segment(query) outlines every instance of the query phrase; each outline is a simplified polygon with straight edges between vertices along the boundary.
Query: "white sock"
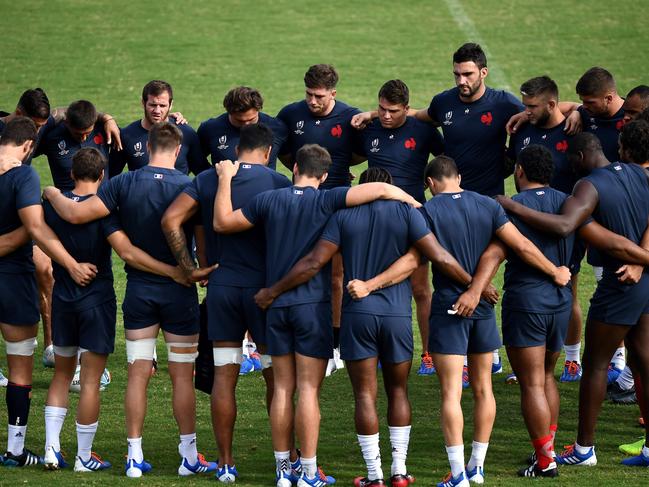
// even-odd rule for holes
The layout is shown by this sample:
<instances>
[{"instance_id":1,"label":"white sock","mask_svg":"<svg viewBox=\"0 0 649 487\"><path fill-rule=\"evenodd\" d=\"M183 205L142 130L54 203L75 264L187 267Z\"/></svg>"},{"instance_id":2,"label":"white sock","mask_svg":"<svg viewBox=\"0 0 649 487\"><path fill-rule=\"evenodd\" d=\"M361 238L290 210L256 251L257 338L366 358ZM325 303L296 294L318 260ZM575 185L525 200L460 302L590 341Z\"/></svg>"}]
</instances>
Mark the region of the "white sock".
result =
<instances>
[{"instance_id":1,"label":"white sock","mask_svg":"<svg viewBox=\"0 0 649 487\"><path fill-rule=\"evenodd\" d=\"M494 363L492 364L500 364L500 361L499 350L497 349L492 352L493 356L492 362Z\"/></svg>"},{"instance_id":2,"label":"white sock","mask_svg":"<svg viewBox=\"0 0 649 487\"><path fill-rule=\"evenodd\" d=\"M574 361L580 364L580 356L581 342L571 345L564 345L564 348L566 357L566 361L570 362Z\"/></svg>"},{"instance_id":3,"label":"white sock","mask_svg":"<svg viewBox=\"0 0 649 487\"><path fill-rule=\"evenodd\" d=\"M451 470L452 477L456 477L465 470L464 457L464 444L460 445L452 446L447 446L446 450Z\"/></svg>"},{"instance_id":4,"label":"white sock","mask_svg":"<svg viewBox=\"0 0 649 487\"><path fill-rule=\"evenodd\" d=\"M574 448L576 452L582 455L589 453L590 449L591 451L592 446L582 446L577 443L575 443L575 447Z\"/></svg>"},{"instance_id":5,"label":"white sock","mask_svg":"<svg viewBox=\"0 0 649 487\"><path fill-rule=\"evenodd\" d=\"M44 409L45 427L45 449L49 446L53 447L57 451L61 451L60 442L60 434L67 412L67 408L64 408L46 405Z\"/></svg>"},{"instance_id":6,"label":"white sock","mask_svg":"<svg viewBox=\"0 0 649 487\"><path fill-rule=\"evenodd\" d=\"M248 339L244 337L243 341L242 342L242 352L244 356L248 356Z\"/></svg>"},{"instance_id":7,"label":"white sock","mask_svg":"<svg viewBox=\"0 0 649 487\"><path fill-rule=\"evenodd\" d=\"M472 453L469 461L466 467L468 470L472 470L476 467L483 467L489 443L481 443L473 440L472 447Z\"/></svg>"},{"instance_id":8,"label":"white sock","mask_svg":"<svg viewBox=\"0 0 649 487\"><path fill-rule=\"evenodd\" d=\"M645 457L649 457L649 447L645 446L647 445L645 444L642 449L642 455Z\"/></svg>"},{"instance_id":9,"label":"white sock","mask_svg":"<svg viewBox=\"0 0 649 487\"><path fill-rule=\"evenodd\" d=\"M467 356L464 356L464 366L468 366L468 360Z\"/></svg>"},{"instance_id":10,"label":"white sock","mask_svg":"<svg viewBox=\"0 0 649 487\"><path fill-rule=\"evenodd\" d=\"M77 422L76 424L77 440L78 444L77 455L81 460L86 461L90 459L92 450L92 446L96 432L98 428L98 422L93 423L88 425L84 425Z\"/></svg>"},{"instance_id":11,"label":"white sock","mask_svg":"<svg viewBox=\"0 0 649 487\"><path fill-rule=\"evenodd\" d=\"M623 370L619 375L616 381L622 390L629 390L634 387L634 383L633 374L629 366L625 366Z\"/></svg>"},{"instance_id":12,"label":"white sock","mask_svg":"<svg viewBox=\"0 0 649 487\"><path fill-rule=\"evenodd\" d=\"M392 450L392 454L391 477L398 474L407 475L406 463L411 427L410 425L397 427L389 426L390 439Z\"/></svg>"},{"instance_id":13,"label":"white sock","mask_svg":"<svg viewBox=\"0 0 649 487\"><path fill-rule=\"evenodd\" d=\"M276 464L276 470L279 472L285 472L289 473L291 471L290 462L290 451L274 451L275 460Z\"/></svg>"},{"instance_id":14,"label":"white sock","mask_svg":"<svg viewBox=\"0 0 649 487\"><path fill-rule=\"evenodd\" d=\"M382 479L383 477L379 443L379 433L369 435L357 435L359 445L361 449L362 455L367 467L367 478L370 480Z\"/></svg>"},{"instance_id":15,"label":"white sock","mask_svg":"<svg viewBox=\"0 0 649 487\"><path fill-rule=\"evenodd\" d=\"M7 451L15 455L20 455L23 453L24 449L25 438L27 426L26 425L22 426L8 425Z\"/></svg>"},{"instance_id":16,"label":"white sock","mask_svg":"<svg viewBox=\"0 0 649 487\"><path fill-rule=\"evenodd\" d=\"M302 456L301 461L304 475L309 478L315 478L317 471L317 457L315 456L311 458L306 458Z\"/></svg>"},{"instance_id":17,"label":"white sock","mask_svg":"<svg viewBox=\"0 0 649 487\"><path fill-rule=\"evenodd\" d=\"M196 432L188 434L180 435L180 442L178 448L179 453L182 457L187 459L191 465L195 465L198 460L198 455L196 441Z\"/></svg>"},{"instance_id":18,"label":"white sock","mask_svg":"<svg viewBox=\"0 0 649 487\"><path fill-rule=\"evenodd\" d=\"M142 441L142 437L137 438L127 438L128 446L128 459L133 459L137 463L141 463L143 460Z\"/></svg>"},{"instance_id":19,"label":"white sock","mask_svg":"<svg viewBox=\"0 0 649 487\"><path fill-rule=\"evenodd\" d=\"M625 348L623 347L619 347L621 348L617 348L611 360L611 364L612 363L619 369L624 369L626 365L625 352Z\"/></svg>"}]
</instances>

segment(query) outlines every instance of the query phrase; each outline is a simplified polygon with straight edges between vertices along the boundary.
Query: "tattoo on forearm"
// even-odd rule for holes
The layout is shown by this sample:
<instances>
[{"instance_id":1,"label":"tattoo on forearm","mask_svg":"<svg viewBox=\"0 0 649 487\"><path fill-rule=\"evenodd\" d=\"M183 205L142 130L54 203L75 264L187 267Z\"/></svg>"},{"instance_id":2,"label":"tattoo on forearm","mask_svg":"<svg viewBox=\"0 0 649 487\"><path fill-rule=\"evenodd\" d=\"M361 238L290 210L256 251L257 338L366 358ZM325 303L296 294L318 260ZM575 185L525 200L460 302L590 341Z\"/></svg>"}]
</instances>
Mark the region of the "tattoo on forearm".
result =
<instances>
[{"instance_id":1,"label":"tattoo on forearm","mask_svg":"<svg viewBox=\"0 0 649 487\"><path fill-rule=\"evenodd\" d=\"M169 246L176 260L182 269L187 272L193 271L196 267L196 266L188 250L185 235L182 229L177 230L173 230L164 233Z\"/></svg>"},{"instance_id":2,"label":"tattoo on forearm","mask_svg":"<svg viewBox=\"0 0 649 487\"><path fill-rule=\"evenodd\" d=\"M379 290L384 288L389 287L393 285L393 281L388 281L384 283L383 284L376 288L376 290Z\"/></svg>"}]
</instances>

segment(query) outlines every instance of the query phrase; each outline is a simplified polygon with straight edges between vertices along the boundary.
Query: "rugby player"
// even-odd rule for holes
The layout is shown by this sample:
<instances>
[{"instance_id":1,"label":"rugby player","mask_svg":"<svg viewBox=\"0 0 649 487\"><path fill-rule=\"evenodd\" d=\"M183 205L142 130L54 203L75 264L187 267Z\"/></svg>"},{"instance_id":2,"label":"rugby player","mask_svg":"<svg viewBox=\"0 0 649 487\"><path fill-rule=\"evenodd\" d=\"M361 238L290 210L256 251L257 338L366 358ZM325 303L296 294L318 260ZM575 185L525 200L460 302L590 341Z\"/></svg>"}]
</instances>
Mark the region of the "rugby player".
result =
<instances>
[{"instance_id":1,"label":"rugby player","mask_svg":"<svg viewBox=\"0 0 649 487\"><path fill-rule=\"evenodd\" d=\"M123 305L128 367L128 381L125 400L128 449L126 472L127 477L140 477L151 469L142 452L142 433L147 405L146 389L149 381L157 335L162 328L168 351L168 367L173 387L172 400L174 415L180 431L179 453L182 459L178 470L179 476L216 471L216 463L208 462L197 452L195 426L195 393L193 383L193 366L196 355L199 326L197 294L194 286L186 287L167 277L159 276L127 265L127 287ZM173 266L176 260L167 245L159 223L166 208L190 182L190 178L173 168L181 147L182 133L176 126L162 121L151 128L148 141L149 164L139 170L117 176L101 186L97 194L79 202L69 199L54 188L46 188L44 195L63 219L71 223L85 223L104 217L117 210L122 228L134 244L156 259ZM192 281L203 280L212 269L208 268L192 272Z\"/></svg>"}]
</instances>

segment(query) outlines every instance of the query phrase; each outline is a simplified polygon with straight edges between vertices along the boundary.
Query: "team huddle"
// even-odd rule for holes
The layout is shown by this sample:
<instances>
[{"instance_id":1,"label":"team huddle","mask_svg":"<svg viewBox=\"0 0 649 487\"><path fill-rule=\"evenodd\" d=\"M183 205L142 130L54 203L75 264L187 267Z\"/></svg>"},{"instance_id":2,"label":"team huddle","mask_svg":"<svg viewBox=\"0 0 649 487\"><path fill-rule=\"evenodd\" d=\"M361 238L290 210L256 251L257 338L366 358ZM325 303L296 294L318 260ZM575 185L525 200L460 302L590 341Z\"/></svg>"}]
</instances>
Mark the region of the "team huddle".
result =
<instances>
[{"instance_id":1,"label":"team huddle","mask_svg":"<svg viewBox=\"0 0 649 487\"><path fill-rule=\"evenodd\" d=\"M226 112L193 130L172 106L173 87L160 80L148 82L142 92L143 118L120 129L113 118L83 99L53 110L41 88L25 91L14 112L0 119L0 316L8 368L6 399L9 424L4 466L43 466L51 470L68 467L59 439L68 408L69 386L79 372L80 396L76 414L77 448L73 469L92 473L112 466L92 450L99 419L101 378L115 342L117 314L111 259L113 248L126 265L126 289L122 306L128 373L124 402L127 436L126 477L140 477L154 468L145 458L142 442L149 380L156 361L156 340L162 329L172 385L172 406L179 433L180 476L211 473L227 484L237 480L233 442L237 410L235 391L242 364L242 341L254 340L265 383L277 487L323 487L336 481L319 467L320 388L328 368L344 359L355 399L355 428L367 472L353 480L356 487L380 486L405 487L416 481L406 465L411 427L408 381L414 351L411 303L414 297L423 350L418 374L437 374L441 392L441 424L451 472L437 486L451 487L485 483L485 461L496 412L491 375L502 371L498 349L504 345L514 373L507 379L520 385L522 414L533 448L528 465L517 471L521 477L557 477L560 466L596 465L595 430L604 395L636 399L645 420L649 397L649 249L649 86L638 86L622 99L608 70L592 67L576 83L580 103L560 102L556 82L544 75L521 84L520 98L486 86L487 59L479 45L467 43L453 54L454 87L433 97L428 109L410 108L408 86L398 79L380 86L377 111L363 112L336 99L338 74L331 65L312 65L304 76L306 99L287 105L274 118L262 112L263 100L257 89L241 86L227 92L223 104ZM50 320L54 370L45 405L45 450L42 456L25 448L39 316ZM219 458L209 462L197 449L194 375L200 340L211 343L211 414ZM555 453L560 400L554 370L563 348L567 354L561 381L579 382L579 425L574 445ZM587 317L583 363L580 356L582 321L576 292L582 259L593 265L598 279ZM383 374L392 461L388 475L381 462L377 405L377 370ZM472 454L465 462L461 400L463 387L471 387L475 403ZM646 439L626 446L625 466L649 466ZM39 154L47 157L55 186L42 189L31 160ZM494 308L501 295L490 282L505 261L500 334ZM513 174L518 194L504 197L504 179ZM368 167L353 186L350 166L366 162ZM196 282L207 287L206 303L199 308ZM276 170L277 160L292 172L292 181Z\"/></svg>"}]
</instances>

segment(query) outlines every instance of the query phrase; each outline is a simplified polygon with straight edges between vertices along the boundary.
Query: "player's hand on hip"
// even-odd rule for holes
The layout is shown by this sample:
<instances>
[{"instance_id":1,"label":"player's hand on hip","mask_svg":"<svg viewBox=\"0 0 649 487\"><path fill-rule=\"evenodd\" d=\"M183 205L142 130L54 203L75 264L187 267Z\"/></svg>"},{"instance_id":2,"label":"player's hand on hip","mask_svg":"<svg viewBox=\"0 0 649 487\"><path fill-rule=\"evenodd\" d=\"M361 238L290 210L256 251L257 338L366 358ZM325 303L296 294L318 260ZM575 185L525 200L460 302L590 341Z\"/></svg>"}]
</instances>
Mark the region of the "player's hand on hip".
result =
<instances>
[{"instance_id":1,"label":"player's hand on hip","mask_svg":"<svg viewBox=\"0 0 649 487\"><path fill-rule=\"evenodd\" d=\"M570 135L574 135L582 131L582 121L580 113L576 110L573 110L566 118L565 122L565 126L564 130L566 134Z\"/></svg>"},{"instance_id":2,"label":"player's hand on hip","mask_svg":"<svg viewBox=\"0 0 649 487\"><path fill-rule=\"evenodd\" d=\"M88 263L77 263L68 271L73 280L80 286L85 286L89 284L95 277L97 273L97 268L94 264Z\"/></svg>"},{"instance_id":3,"label":"player's hand on hip","mask_svg":"<svg viewBox=\"0 0 649 487\"><path fill-rule=\"evenodd\" d=\"M362 112L362 113L354 115L351 120L351 124L353 128L360 130L364 129L368 124L372 121L371 112Z\"/></svg>"},{"instance_id":4,"label":"player's hand on hip","mask_svg":"<svg viewBox=\"0 0 649 487\"><path fill-rule=\"evenodd\" d=\"M169 115L175 119L176 126L177 125L184 125L188 123L188 122L182 114L181 112L174 112Z\"/></svg>"},{"instance_id":5,"label":"player's hand on hip","mask_svg":"<svg viewBox=\"0 0 649 487\"><path fill-rule=\"evenodd\" d=\"M106 134L107 140L107 145L112 145L114 149L118 151L122 151L122 145L119 127L116 122L113 118L110 118L104 122L104 130Z\"/></svg>"},{"instance_id":6,"label":"player's hand on hip","mask_svg":"<svg viewBox=\"0 0 649 487\"><path fill-rule=\"evenodd\" d=\"M170 276L175 282L181 285L186 287L190 287L193 283L190 276L179 266L175 266Z\"/></svg>"},{"instance_id":7,"label":"player's hand on hip","mask_svg":"<svg viewBox=\"0 0 649 487\"><path fill-rule=\"evenodd\" d=\"M641 279L644 268L644 266L627 264L620 267L616 272L618 279L621 283L630 285L637 284Z\"/></svg>"},{"instance_id":8,"label":"player's hand on hip","mask_svg":"<svg viewBox=\"0 0 649 487\"><path fill-rule=\"evenodd\" d=\"M493 305L497 304L499 297L499 293L497 289L490 283L484 290L482 294L482 297L489 303Z\"/></svg>"},{"instance_id":9,"label":"player's hand on hip","mask_svg":"<svg viewBox=\"0 0 649 487\"><path fill-rule=\"evenodd\" d=\"M216 164L215 167L217 174L220 178L231 178L235 176L238 170L239 166L239 162L237 161L234 162L230 160L224 160Z\"/></svg>"},{"instance_id":10,"label":"player's hand on hip","mask_svg":"<svg viewBox=\"0 0 649 487\"><path fill-rule=\"evenodd\" d=\"M358 279L353 279L348 282L346 288L353 300L359 300L364 298L368 296L371 292L366 282Z\"/></svg>"},{"instance_id":11,"label":"player's hand on hip","mask_svg":"<svg viewBox=\"0 0 649 487\"><path fill-rule=\"evenodd\" d=\"M554 283L562 287L566 285L570 282L571 277L571 273L569 269L565 266L561 266L556 269L554 276Z\"/></svg>"},{"instance_id":12,"label":"player's hand on hip","mask_svg":"<svg viewBox=\"0 0 649 487\"><path fill-rule=\"evenodd\" d=\"M266 309L274 302L275 298L269 288L262 288L255 294L254 299L257 305L262 309Z\"/></svg>"},{"instance_id":13,"label":"player's hand on hip","mask_svg":"<svg viewBox=\"0 0 649 487\"><path fill-rule=\"evenodd\" d=\"M455 310L457 315L465 317L470 317L473 313L475 309L478 305L480 300L480 295L470 289L461 294L456 303L452 307L452 309Z\"/></svg>"},{"instance_id":14,"label":"player's hand on hip","mask_svg":"<svg viewBox=\"0 0 649 487\"><path fill-rule=\"evenodd\" d=\"M509 135L516 133L519 127L523 125L529 121L528 117L525 111L523 111L511 116L506 125L506 130Z\"/></svg>"},{"instance_id":15,"label":"player's hand on hip","mask_svg":"<svg viewBox=\"0 0 649 487\"><path fill-rule=\"evenodd\" d=\"M218 264L213 264L215 265L207 267L195 269L190 273L189 277L192 282L203 282L207 283L207 280L212 271L218 267Z\"/></svg>"}]
</instances>

